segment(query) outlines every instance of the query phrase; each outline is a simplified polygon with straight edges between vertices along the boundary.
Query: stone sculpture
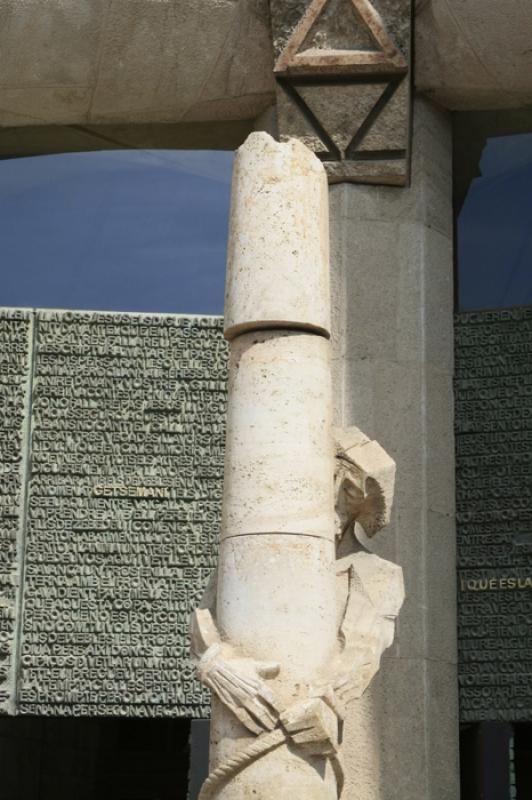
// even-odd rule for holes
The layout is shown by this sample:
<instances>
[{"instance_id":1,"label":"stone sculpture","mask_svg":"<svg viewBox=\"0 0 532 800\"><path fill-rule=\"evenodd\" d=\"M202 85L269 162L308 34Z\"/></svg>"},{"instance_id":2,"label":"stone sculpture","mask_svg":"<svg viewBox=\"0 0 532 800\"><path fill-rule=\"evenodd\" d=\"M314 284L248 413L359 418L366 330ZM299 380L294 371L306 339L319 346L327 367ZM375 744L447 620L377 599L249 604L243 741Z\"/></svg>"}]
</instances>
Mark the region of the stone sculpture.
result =
<instances>
[{"instance_id":1,"label":"stone sculpture","mask_svg":"<svg viewBox=\"0 0 532 800\"><path fill-rule=\"evenodd\" d=\"M199 679L212 690L211 772L202 789L201 800L267 800L291 794L311 800L336 800L342 792L341 735L347 705L361 696L378 669L383 651L392 644L395 620L403 599L402 569L365 550L356 535L362 530L370 537L388 523L393 494L395 464L382 448L355 428L333 432L330 372L327 183L322 165L299 141L277 144L265 134L252 134L236 156L226 301L225 334L230 343L228 414L220 557L217 574L213 575L190 626Z\"/></svg>"},{"instance_id":2,"label":"stone sculpture","mask_svg":"<svg viewBox=\"0 0 532 800\"><path fill-rule=\"evenodd\" d=\"M307 698L282 709L271 685L271 679L282 678L279 663L254 661L224 641L216 623L216 572L212 575L200 606L192 616L192 645L199 677L249 731L259 737L254 746L242 752L241 757L223 765L210 776L202 791L201 800L215 796L215 789L263 753L290 741L305 754L326 756L332 761L340 793L343 780L340 756L341 726L349 703L361 696L378 670L382 654L393 642L394 624L404 598L402 571L400 567L369 552L358 540L354 529L359 525L370 538L388 523L393 494L395 464L380 446L353 427L346 431L337 431L337 447L335 477L336 493L336 579L338 624L336 648L327 667L309 687Z\"/></svg>"}]
</instances>

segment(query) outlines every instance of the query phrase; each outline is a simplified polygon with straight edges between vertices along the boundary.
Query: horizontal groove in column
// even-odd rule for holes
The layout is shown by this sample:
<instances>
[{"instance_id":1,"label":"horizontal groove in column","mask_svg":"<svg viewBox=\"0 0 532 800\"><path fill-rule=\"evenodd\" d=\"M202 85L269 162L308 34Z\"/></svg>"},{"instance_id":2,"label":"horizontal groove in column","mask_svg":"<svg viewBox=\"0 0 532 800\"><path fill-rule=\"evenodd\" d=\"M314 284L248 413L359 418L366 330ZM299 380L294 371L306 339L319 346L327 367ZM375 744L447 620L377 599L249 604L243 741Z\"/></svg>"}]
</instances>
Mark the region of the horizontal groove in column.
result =
<instances>
[{"instance_id":1,"label":"horizontal groove in column","mask_svg":"<svg viewBox=\"0 0 532 800\"><path fill-rule=\"evenodd\" d=\"M317 335L330 340L330 332L323 328L309 324L299 323L287 323L280 321L272 321L271 324L267 323L263 323L256 325L253 323L237 325L224 332L224 336L230 343L240 336L264 332L291 332L306 333L310 335Z\"/></svg>"},{"instance_id":2,"label":"horizontal groove in column","mask_svg":"<svg viewBox=\"0 0 532 800\"><path fill-rule=\"evenodd\" d=\"M334 536L329 536L305 533L301 532L271 531L266 532L253 532L220 536L220 543L221 543L229 539L256 536L283 536L298 537L313 538L331 542L334 543Z\"/></svg>"}]
</instances>

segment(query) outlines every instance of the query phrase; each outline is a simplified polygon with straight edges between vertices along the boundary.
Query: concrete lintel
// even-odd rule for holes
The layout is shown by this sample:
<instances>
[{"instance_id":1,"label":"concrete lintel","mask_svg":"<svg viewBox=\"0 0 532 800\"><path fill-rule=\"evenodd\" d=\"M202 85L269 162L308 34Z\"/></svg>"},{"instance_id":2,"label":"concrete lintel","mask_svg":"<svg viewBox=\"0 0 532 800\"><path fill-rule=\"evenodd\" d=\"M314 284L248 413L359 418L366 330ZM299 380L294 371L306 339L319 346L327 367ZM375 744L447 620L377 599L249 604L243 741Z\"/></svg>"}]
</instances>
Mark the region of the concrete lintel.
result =
<instances>
[{"instance_id":1,"label":"concrete lintel","mask_svg":"<svg viewBox=\"0 0 532 800\"><path fill-rule=\"evenodd\" d=\"M130 149L194 149L233 150L240 146L254 128L254 120L237 120L214 123L205 123L94 125L48 125L0 128L0 158L18 157L69 152L83 152L99 150Z\"/></svg>"},{"instance_id":2,"label":"concrete lintel","mask_svg":"<svg viewBox=\"0 0 532 800\"><path fill-rule=\"evenodd\" d=\"M416 16L416 57L415 82L417 90L425 93L441 105L452 110L473 110L517 108L532 104L532 49L530 45L530 32L532 25L532 3L517 0L418 0Z\"/></svg>"},{"instance_id":3,"label":"concrete lintel","mask_svg":"<svg viewBox=\"0 0 532 800\"><path fill-rule=\"evenodd\" d=\"M5 0L0 11L0 126L18 128L57 125L148 125L164 123L216 122L253 119L261 115L275 100L275 86L268 0L140 0L96 0L87 4L76 0L66 5L53 0L42 15L39 0ZM416 88L446 108L460 110L517 108L532 104L532 51L529 45L532 5L522 0L418 0L415 26ZM52 152L50 143L38 152Z\"/></svg>"}]
</instances>

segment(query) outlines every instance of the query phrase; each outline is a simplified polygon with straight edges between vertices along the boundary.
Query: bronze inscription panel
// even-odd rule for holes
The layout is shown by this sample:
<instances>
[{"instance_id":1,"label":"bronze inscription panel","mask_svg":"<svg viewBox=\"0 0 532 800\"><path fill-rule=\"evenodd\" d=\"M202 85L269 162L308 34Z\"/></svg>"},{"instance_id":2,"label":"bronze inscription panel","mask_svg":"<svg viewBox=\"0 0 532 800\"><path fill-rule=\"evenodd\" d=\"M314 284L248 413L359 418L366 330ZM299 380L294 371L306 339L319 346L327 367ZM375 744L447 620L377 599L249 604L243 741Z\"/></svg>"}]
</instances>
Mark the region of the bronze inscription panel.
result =
<instances>
[{"instance_id":1,"label":"bronze inscription panel","mask_svg":"<svg viewBox=\"0 0 532 800\"><path fill-rule=\"evenodd\" d=\"M18 547L23 556L23 592L18 613L19 639L11 653L18 653L18 679L13 691L17 714L164 716L209 716L209 697L195 679L189 656L188 619L215 564L222 489L226 378L226 350L220 318L104 313L40 311L32 315L33 347L27 444L27 504L21 519ZM25 364L22 353L12 368L15 408L9 418L17 427ZM13 454L24 453L18 437Z\"/></svg>"},{"instance_id":2,"label":"bronze inscription panel","mask_svg":"<svg viewBox=\"0 0 532 800\"><path fill-rule=\"evenodd\" d=\"M532 307L507 310L461 313L455 319L456 486L457 497L460 714L463 721L532 719Z\"/></svg>"}]
</instances>

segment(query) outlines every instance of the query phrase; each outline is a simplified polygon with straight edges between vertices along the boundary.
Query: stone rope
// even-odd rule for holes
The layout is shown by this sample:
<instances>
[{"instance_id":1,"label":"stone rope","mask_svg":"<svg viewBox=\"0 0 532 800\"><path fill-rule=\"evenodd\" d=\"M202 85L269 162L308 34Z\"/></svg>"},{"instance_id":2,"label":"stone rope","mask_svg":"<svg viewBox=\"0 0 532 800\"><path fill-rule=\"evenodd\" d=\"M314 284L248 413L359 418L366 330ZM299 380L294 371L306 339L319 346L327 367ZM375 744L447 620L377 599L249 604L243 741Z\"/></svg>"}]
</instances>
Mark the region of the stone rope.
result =
<instances>
[{"instance_id":1,"label":"stone rope","mask_svg":"<svg viewBox=\"0 0 532 800\"><path fill-rule=\"evenodd\" d=\"M288 736L282 729L278 728L273 731L262 734L249 746L236 755L223 763L209 774L203 785L197 800L211 800L214 796L215 791L219 788L221 784L226 782L250 763L283 744L288 740ZM344 782L344 772L339 756L335 754L330 756L332 766L337 781L338 797L340 798Z\"/></svg>"},{"instance_id":2,"label":"stone rope","mask_svg":"<svg viewBox=\"0 0 532 800\"><path fill-rule=\"evenodd\" d=\"M198 800L211 800L219 786L233 777L236 773L240 771L252 761L285 743L287 739L287 735L282 729L278 728L273 731L260 735L251 745L240 752L223 763L210 774L205 781L200 792Z\"/></svg>"}]
</instances>

